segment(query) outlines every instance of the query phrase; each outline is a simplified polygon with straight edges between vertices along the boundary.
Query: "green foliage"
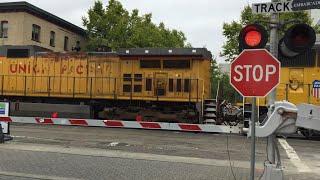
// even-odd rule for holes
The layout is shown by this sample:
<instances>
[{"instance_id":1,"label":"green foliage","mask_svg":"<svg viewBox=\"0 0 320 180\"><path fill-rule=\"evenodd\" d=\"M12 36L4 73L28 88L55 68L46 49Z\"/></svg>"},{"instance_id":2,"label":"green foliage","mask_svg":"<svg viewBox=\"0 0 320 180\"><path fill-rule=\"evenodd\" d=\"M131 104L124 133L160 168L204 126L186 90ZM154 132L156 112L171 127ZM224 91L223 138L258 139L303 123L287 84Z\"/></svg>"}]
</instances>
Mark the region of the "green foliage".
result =
<instances>
[{"instance_id":1,"label":"green foliage","mask_svg":"<svg viewBox=\"0 0 320 180\"><path fill-rule=\"evenodd\" d=\"M183 32L174 29L171 30L162 23L158 25L152 22L152 13L139 16L139 12L136 8L132 12L128 12L118 0L109 0L108 6L104 7L102 1L96 1L93 6L89 9L87 17L83 17L83 24L87 30L89 40L87 48L89 50L94 50L99 46L105 46L110 47L114 50L121 48L148 47L190 47L191 45L186 42L186 38Z\"/></svg>"},{"instance_id":2,"label":"green foliage","mask_svg":"<svg viewBox=\"0 0 320 180\"><path fill-rule=\"evenodd\" d=\"M237 93L231 85L230 86L229 79L229 75L227 74L225 74L220 71L215 59L211 62L211 84L212 96L214 99L217 95L218 91L218 84L220 84L219 95L219 99L227 100L229 102L235 102L236 95Z\"/></svg>"},{"instance_id":3,"label":"green foliage","mask_svg":"<svg viewBox=\"0 0 320 180\"><path fill-rule=\"evenodd\" d=\"M270 15L260 14L253 14L252 9L248 6L246 7L245 7L241 13L239 21L233 21L230 23L224 23L223 26L223 35L225 36L226 40L222 48L222 53L221 51L220 56L225 57L226 61L231 62L229 61L233 61L235 57L239 54L239 44L238 40L239 34L242 28L246 25L253 23L258 23L262 25L268 30L269 30L269 26L267 22L270 21ZM301 22L309 24L312 22L310 16L304 11L297 11L299 12L281 13L279 17L281 23L282 22L287 22L291 20L298 20ZM291 23L283 27L282 32L280 35L281 36L286 29L290 27L294 23ZM320 27L315 27L317 32L319 32L320 28Z\"/></svg>"}]
</instances>

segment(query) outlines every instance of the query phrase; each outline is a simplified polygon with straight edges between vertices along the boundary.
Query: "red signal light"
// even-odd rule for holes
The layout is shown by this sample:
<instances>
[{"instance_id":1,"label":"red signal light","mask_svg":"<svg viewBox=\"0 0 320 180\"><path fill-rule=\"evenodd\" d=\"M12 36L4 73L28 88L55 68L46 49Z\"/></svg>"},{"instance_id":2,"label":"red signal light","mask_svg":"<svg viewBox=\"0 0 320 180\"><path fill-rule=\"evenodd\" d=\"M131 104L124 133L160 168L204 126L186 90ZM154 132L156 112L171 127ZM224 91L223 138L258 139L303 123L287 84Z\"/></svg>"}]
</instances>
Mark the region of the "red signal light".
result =
<instances>
[{"instance_id":1,"label":"red signal light","mask_svg":"<svg viewBox=\"0 0 320 180\"><path fill-rule=\"evenodd\" d=\"M260 49L265 48L265 46L268 40L268 36L267 32L263 26L258 24L252 24L245 26L241 31L239 37L239 48L240 52L245 49Z\"/></svg>"},{"instance_id":2,"label":"red signal light","mask_svg":"<svg viewBox=\"0 0 320 180\"><path fill-rule=\"evenodd\" d=\"M310 26L306 24L296 24L292 26L285 32L285 33L284 37L280 40L279 44L279 48L281 55L288 57L294 57L298 55L303 53L309 49L311 49L314 45L316 41L316 33L314 29Z\"/></svg>"},{"instance_id":3,"label":"red signal light","mask_svg":"<svg viewBox=\"0 0 320 180\"><path fill-rule=\"evenodd\" d=\"M245 38L245 40L246 44L252 47L254 47L260 44L262 37L260 32L253 30L255 31L250 31L246 33Z\"/></svg>"}]
</instances>

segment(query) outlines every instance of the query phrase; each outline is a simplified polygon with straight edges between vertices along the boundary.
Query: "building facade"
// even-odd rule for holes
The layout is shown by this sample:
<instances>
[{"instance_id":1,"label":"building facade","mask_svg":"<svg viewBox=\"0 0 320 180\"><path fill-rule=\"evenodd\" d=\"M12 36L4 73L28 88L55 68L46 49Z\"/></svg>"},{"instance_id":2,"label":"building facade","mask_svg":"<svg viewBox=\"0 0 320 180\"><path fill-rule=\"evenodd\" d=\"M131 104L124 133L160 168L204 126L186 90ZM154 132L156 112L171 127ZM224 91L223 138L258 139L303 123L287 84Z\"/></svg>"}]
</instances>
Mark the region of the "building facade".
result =
<instances>
[{"instance_id":1,"label":"building facade","mask_svg":"<svg viewBox=\"0 0 320 180\"><path fill-rule=\"evenodd\" d=\"M15 55L20 56L32 56L36 52L50 51L53 52L61 52L78 51L84 49L86 42L86 34L85 30L54 15L41 9L26 2L12 2L8 3L0 3L0 55L9 56Z\"/></svg>"}]
</instances>

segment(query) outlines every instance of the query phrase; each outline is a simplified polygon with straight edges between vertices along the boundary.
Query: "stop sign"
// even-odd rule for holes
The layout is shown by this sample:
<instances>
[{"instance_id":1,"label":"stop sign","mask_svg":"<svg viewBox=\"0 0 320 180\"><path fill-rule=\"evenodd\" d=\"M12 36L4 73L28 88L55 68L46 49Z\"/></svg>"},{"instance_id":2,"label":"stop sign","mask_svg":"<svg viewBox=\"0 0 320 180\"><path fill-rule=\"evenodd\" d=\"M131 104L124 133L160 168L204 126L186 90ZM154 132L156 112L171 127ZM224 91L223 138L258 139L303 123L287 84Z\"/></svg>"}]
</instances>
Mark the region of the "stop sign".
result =
<instances>
[{"instance_id":1,"label":"stop sign","mask_svg":"<svg viewBox=\"0 0 320 180\"><path fill-rule=\"evenodd\" d=\"M264 97L278 85L280 81L280 62L274 57L265 49L246 49L231 63L230 78L230 82L233 87L243 96L248 97Z\"/></svg>"}]
</instances>

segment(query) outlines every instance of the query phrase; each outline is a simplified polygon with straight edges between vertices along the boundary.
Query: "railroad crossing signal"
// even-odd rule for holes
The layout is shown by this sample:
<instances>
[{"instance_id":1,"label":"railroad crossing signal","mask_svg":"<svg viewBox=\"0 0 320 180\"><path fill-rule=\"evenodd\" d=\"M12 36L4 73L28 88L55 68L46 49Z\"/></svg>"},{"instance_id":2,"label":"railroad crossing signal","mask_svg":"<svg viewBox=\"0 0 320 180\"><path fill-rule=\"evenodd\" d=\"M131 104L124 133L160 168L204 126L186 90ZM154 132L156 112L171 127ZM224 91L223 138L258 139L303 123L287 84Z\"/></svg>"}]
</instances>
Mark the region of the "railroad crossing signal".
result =
<instances>
[{"instance_id":1,"label":"railroad crossing signal","mask_svg":"<svg viewBox=\"0 0 320 180\"><path fill-rule=\"evenodd\" d=\"M310 26L301 22L300 24L295 24L290 27L285 33L284 37L280 40L278 44L279 52L282 56L289 57L294 57L306 51L314 46L316 39L316 34L314 29ZM268 33L262 25L256 24L249 24L242 29L239 36L239 53L245 49L260 49L265 48L268 40Z\"/></svg>"},{"instance_id":2,"label":"railroad crossing signal","mask_svg":"<svg viewBox=\"0 0 320 180\"><path fill-rule=\"evenodd\" d=\"M316 34L313 28L306 24L296 24L292 26L286 31L286 32L283 38L280 40L279 45L279 51L283 56L292 57L296 56L300 54L313 47L315 43L316 39Z\"/></svg>"},{"instance_id":3,"label":"railroad crossing signal","mask_svg":"<svg viewBox=\"0 0 320 180\"><path fill-rule=\"evenodd\" d=\"M259 49L264 48L268 40L268 34L264 27L262 25L256 24L249 24L242 29L239 36L239 48L240 52L245 49Z\"/></svg>"},{"instance_id":4,"label":"railroad crossing signal","mask_svg":"<svg viewBox=\"0 0 320 180\"><path fill-rule=\"evenodd\" d=\"M280 62L265 49L250 49L252 50L247 49L242 52L231 64L230 79L230 83L242 96L247 97L264 97L270 92L279 84L280 80Z\"/></svg>"}]
</instances>

